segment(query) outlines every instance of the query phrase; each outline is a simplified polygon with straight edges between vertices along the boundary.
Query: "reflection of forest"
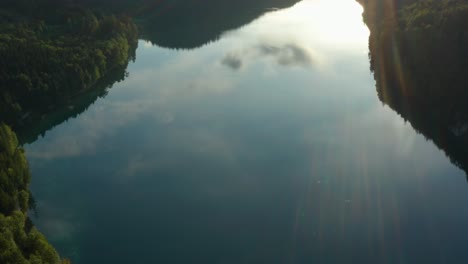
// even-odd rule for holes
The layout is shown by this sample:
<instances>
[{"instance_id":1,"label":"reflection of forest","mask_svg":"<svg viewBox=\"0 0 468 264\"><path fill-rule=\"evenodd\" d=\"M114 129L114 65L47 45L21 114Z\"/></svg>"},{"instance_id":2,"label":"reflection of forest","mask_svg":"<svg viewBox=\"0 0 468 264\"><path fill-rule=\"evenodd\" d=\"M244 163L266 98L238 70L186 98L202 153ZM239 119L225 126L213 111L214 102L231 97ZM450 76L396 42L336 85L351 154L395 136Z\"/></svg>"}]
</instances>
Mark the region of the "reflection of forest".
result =
<instances>
[{"instance_id":1,"label":"reflection of forest","mask_svg":"<svg viewBox=\"0 0 468 264\"><path fill-rule=\"evenodd\" d=\"M140 17L142 38L150 41L160 46L171 48L188 49L202 46L208 42L215 41L226 31L235 29L249 23L270 10L289 7L300 1L298 0L238 0L234 1L226 0L190 0L186 1L161 1L165 4L164 8L155 7L151 9L147 9Z\"/></svg>"},{"instance_id":2,"label":"reflection of forest","mask_svg":"<svg viewBox=\"0 0 468 264\"><path fill-rule=\"evenodd\" d=\"M223 32L237 28L249 23L270 10L289 7L301 0L298 0L218 0L136 0L132 1L128 0L75 0L103 11L113 13L125 14L134 18L140 29L141 38L163 47L182 49L187 49L201 46L211 41L217 40Z\"/></svg>"},{"instance_id":3,"label":"reflection of forest","mask_svg":"<svg viewBox=\"0 0 468 264\"><path fill-rule=\"evenodd\" d=\"M399 1L387 0L383 1L359 0L364 4L365 10L364 17L371 31L369 44L371 59L371 66L374 73L379 99L395 110L417 130L431 140L441 149L445 152L452 162L468 173L468 108L466 104L468 100L468 33L468 1L419 1L411 5L413 1Z\"/></svg>"}]
</instances>

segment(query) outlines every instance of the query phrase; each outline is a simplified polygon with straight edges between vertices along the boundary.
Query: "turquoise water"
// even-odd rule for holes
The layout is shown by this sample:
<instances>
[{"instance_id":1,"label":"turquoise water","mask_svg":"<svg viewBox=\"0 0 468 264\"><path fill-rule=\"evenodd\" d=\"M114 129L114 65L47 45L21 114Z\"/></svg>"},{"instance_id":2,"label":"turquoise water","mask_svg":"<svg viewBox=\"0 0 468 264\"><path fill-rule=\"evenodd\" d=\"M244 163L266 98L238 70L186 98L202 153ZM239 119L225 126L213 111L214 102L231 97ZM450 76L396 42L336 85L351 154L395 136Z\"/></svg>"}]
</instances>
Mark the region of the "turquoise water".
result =
<instances>
[{"instance_id":1,"label":"turquoise water","mask_svg":"<svg viewBox=\"0 0 468 264\"><path fill-rule=\"evenodd\" d=\"M291 8L273 11L238 29L225 32L219 40L191 50L166 49L140 40L136 61L129 66L126 80L113 86L106 97L99 99L82 114L59 125L32 144L25 146L33 175L32 190L37 201L39 217L34 221L61 253L78 264L109 263L462 263L468 258L465 248L468 214L468 194L464 172L455 167L434 144L415 132L409 124L378 100L372 75L369 69L367 41L369 32L362 21L360 5L348 0L304 0ZM343 12L335 10L337 5L343 7Z\"/></svg>"}]
</instances>

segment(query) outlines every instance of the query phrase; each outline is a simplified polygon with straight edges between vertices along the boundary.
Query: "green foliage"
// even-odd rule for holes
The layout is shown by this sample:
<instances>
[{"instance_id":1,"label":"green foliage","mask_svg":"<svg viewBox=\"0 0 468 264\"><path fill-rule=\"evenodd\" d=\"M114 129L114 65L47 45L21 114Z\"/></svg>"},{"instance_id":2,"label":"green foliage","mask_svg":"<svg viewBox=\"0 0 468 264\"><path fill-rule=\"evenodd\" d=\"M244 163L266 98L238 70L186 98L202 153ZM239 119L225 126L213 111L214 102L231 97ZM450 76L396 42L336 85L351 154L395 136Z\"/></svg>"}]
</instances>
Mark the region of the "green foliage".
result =
<instances>
[{"instance_id":1,"label":"green foliage","mask_svg":"<svg viewBox=\"0 0 468 264\"><path fill-rule=\"evenodd\" d=\"M81 11L67 17L66 22L59 24L47 23L43 21L27 21L0 24L0 55L3 61L8 62L0 65L0 116L2 121L13 123L29 112L45 112L59 103L65 103L77 94L91 87L103 76L115 68L126 66L129 60L134 58L134 52L137 41L137 31L136 27L129 18L112 16L98 17L89 11Z\"/></svg>"},{"instance_id":2,"label":"green foliage","mask_svg":"<svg viewBox=\"0 0 468 264\"><path fill-rule=\"evenodd\" d=\"M48 243L43 235L36 229L28 224L30 221L27 216L28 205L30 204L30 194L28 190L28 186L30 181L30 175L27 162L22 149L18 147L18 142L15 135L8 126L0 123L0 263L11 264L33 264L31 263L51 264L62 263L55 249Z\"/></svg>"},{"instance_id":3,"label":"green foliage","mask_svg":"<svg viewBox=\"0 0 468 264\"><path fill-rule=\"evenodd\" d=\"M26 230L25 225L26 221L28 221L25 213L19 211L15 211L11 215L7 216L0 214L0 263L11 264L23 263L25 264L40 263L55 264L62 263L55 249L48 243L43 235L36 229Z\"/></svg>"},{"instance_id":4,"label":"green foliage","mask_svg":"<svg viewBox=\"0 0 468 264\"><path fill-rule=\"evenodd\" d=\"M8 214L18 209L24 212L26 212L28 208L28 202L29 198L28 185L31 177L29 171L26 159L23 150L19 148L17 139L13 132L6 126L2 124L0 127L0 213Z\"/></svg>"}]
</instances>

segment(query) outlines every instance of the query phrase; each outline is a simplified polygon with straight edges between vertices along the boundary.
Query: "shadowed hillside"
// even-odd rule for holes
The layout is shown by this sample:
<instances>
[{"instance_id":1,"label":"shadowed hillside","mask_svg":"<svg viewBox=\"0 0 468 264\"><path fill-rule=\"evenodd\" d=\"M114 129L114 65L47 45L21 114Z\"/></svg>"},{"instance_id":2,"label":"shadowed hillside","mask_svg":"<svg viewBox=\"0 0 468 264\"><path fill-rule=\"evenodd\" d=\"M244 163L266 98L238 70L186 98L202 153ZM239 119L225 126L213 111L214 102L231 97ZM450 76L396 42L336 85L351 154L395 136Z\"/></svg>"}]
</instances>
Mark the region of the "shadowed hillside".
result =
<instances>
[{"instance_id":1,"label":"shadowed hillside","mask_svg":"<svg viewBox=\"0 0 468 264\"><path fill-rule=\"evenodd\" d=\"M444 151L454 164L468 172L468 108L466 103L468 99L468 38L468 1L368 1L361 1L365 8L364 18L371 31L369 42L371 65L376 82L376 86L379 99L400 114L403 118L411 123L414 128L436 144L440 149Z\"/></svg>"}]
</instances>

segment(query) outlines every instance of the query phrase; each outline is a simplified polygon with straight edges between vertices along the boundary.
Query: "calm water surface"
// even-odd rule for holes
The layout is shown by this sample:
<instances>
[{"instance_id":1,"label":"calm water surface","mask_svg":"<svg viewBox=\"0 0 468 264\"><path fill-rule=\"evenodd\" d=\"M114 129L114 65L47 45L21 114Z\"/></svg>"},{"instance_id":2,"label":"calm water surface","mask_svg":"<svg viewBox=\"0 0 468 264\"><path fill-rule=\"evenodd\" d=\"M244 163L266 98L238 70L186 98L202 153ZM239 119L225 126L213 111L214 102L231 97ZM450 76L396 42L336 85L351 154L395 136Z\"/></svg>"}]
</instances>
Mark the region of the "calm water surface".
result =
<instances>
[{"instance_id":1,"label":"calm water surface","mask_svg":"<svg viewBox=\"0 0 468 264\"><path fill-rule=\"evenodd\" d=\"M78 264L111 263L436 263L467 263L468 186L463 172L451 164L444 154L378 100L373 79L369 69L367 41L369 32L361 20L362 7L350 0L305 0L291 8L270 12L240 29L225 32L220 40L193 50L174 50L153 46L144 40L139 43L136 62L130 65L128 78L110 89L107 97L100 99L83 114L60 125L26 148L33 174L32 189L38 203L39 218L34 221L65 257L70 257Z\"/></svg>"}]
</instances>

